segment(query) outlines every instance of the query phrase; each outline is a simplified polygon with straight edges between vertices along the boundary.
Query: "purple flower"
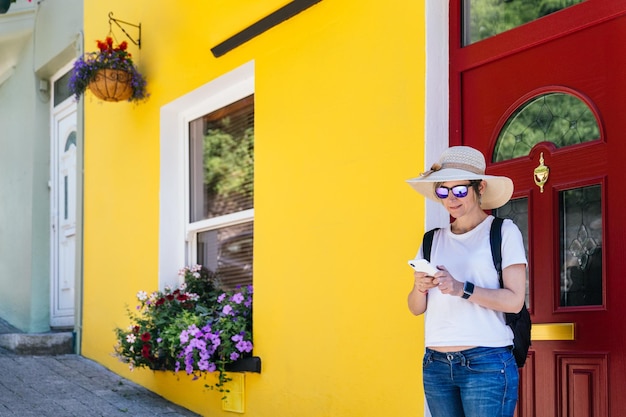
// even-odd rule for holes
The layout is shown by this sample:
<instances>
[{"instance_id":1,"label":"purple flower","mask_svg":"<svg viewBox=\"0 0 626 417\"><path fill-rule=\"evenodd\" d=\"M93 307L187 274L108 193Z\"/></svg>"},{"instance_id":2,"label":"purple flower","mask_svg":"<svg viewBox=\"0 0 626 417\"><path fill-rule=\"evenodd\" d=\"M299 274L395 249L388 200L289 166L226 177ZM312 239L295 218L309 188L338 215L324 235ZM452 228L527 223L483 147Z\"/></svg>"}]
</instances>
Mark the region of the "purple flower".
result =
<instances>
[{"instance_id":1,"label":"purple flower","mask_svg":"<svg viewBox=\"0 0 626 417\"><path fill-rule=\"evenodd\" d=\"M241 352L251 352L253 347L251 342L243 340L241 341L240 341L236 344L236 348Z\"/></svg>"},{"instance_id":2,"label":"purple flower","mask_svg":"<svg viewBox=\"0 0 626 417\"><path fill-rule=\"evenodd\" d=\"M237 304L242 304L240 303L244 300L244 296L239 292L238 292L230 299Z\"/></svg>"},{"instance_id":3,"label":"purple flower","mask_svg":"<svg viewBox=\"0 0 626 417\"><path fill-rule=\"evenodd\" d=\"M189 334L187 330L183 330L180 335L179 337L180 341L182 344L186 344L189 340Z\"/></svg>"},{"instance_id":4,"label":"purple flower","mask_svg":"<svg viewBox=\"0 0 626 417\"><path fill-rule=\"evenodd\" d=\"M198 362L198 369L201 370L208 370L209 366L209 361L204 359L199 361Z\"/></svg>"},{"instance_id":5,"label":"purple flower","mask_svg":"<svg viewBox=\"0 0 626 417\"><path fill-rule=\"evenodd\" d=\"M253 346L250 340L250 323L252 299L250 286L239 291L226 291L216 299L221 303L221 307L214 310L216 314L207 318L207 322L202 325L191 325L179 334L181 352L177 356L177 362L176 370L184 369L189 374L193 374L194 378L198 377L201 372L213 372L217 370L220 372L220 383L223 383L223 364L238 360L247 353L252 352Z\"/></svg>"}]
</instances>

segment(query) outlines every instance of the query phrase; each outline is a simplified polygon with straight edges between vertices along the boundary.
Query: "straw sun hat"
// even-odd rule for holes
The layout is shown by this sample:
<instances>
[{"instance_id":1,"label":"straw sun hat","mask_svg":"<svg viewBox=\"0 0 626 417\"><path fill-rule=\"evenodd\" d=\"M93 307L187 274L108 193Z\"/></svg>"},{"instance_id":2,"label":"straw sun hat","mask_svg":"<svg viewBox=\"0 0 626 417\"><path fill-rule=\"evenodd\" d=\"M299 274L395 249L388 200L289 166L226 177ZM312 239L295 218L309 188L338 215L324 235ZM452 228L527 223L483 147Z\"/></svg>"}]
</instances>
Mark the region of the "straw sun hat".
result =
<instances>
[{"instance_id":1,"label":"straw sun hat","mask_svg":"<svg viewBox=\"0 0 626 417\"><path fill-rule=\"evenodd\" d=\"M411 187L424 196L434 201L441 202L435 193L435 184L441 182L469 180L483 180L487 183L481 199L481 209L492 209L500 207L508 202L513 192L513 182L509 177L485 175L486 162L483 154L476 149L466 146L455 146L447 149L443 152L438 162L432 165L431 169L423 173L418 177L407 180Z\"/></svg>"}]
</instances>

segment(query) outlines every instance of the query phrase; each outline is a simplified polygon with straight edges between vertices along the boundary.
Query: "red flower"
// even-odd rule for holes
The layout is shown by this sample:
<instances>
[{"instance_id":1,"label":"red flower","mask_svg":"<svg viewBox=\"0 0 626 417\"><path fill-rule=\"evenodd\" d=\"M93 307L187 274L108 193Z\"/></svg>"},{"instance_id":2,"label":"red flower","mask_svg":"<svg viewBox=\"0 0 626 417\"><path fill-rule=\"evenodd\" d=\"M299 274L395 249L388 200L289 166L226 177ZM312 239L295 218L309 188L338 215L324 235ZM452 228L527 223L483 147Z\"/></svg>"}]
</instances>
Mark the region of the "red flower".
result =
<instances>
[{"instance_id":1,"label":"red flower","mask_svg":"<svg viewBox=\"0 0 626 417\"><path fill-rule=\"evenodd\" d=\"M174 299L174 295L172 294L168 294L167 296L166 294L166 299L169 301L173 301Z\"/></svg>"},{"instance_id":2,"label":"red flower","mask_svg":"<svg viewBox=\"0 0 626 417\"><path fill-rule=\"evenodd\" d=\"M188 298L189 297L185 294L180 294L175 298L179 301L182 302L187 300Z\"/></svg>"},{"instance_id":3,"label":"red flower","mask_svg":"<svg viewBox=\"0 0 626 417\"><path fill-rule=\"evenodd\" d=\"M150 341L151 337L151 334L148 332L146 332L141 335L141 339L143 342L147 342Z\"/></svg>"},{"instance_id":4,"label":"red flower","mask_svg":"<svg viewBox=\"0 0 626 417\"><path fill-rule=\"evenodd\" d=\"M109 53L113 52L126 51L128 46L126 41L121 42L116 48L113 48L113 40L111 37L107 37L104 41L97 40L97 46L100 51L104 53L105 52ZM130 56L130 54L127 55Z\"/></svg>"},{"instance_id":5,"label":"red flower","mask_svg":"<svg viewBox=\"0 0 626 417\"><path fill-rule=\"evenodd\" d=\"M126 50L128 45L126 41L124 41L120 43L116 49L117 50L125 51Z\"/></svg>"},{"instance_id":6,"label":"red flower","mask_svg":"<svg viewBox=\"0 0 626 417\"><path fill-rule=\"evenodd\" d=\"M165 301L166 300L162 297L158 299L155 304L157 306L163 305Z\"/></svg>"},{"instance_id":7,"label":"red flower","mask_svg":"<svg viewBox=\"0 0 626 417\"><path fill-rule=\"evenodd\" d=\"M113 41L111 37L107 37L104 42L99 40L96 41L97 43L98 48L101 52L110 51L112 50Z\"/></svg>"},{"instance_id":8,"label":"red flower","mask_svg":"<svg viewBox=\"0 0 626 417\"><path fill-rule=\"evenodd\" d=\"M140 329L140 327L139 326L135 326L132 328L132 332L135 334L138 334Z\"/></svg>"},{"instance_id":9,"label":"red flower","mask_svg":"<svg viewBox=\"0 0 626 417\"><path fill-rule=\"evenodd\" d=\"M141 355L145 358L149 358L150 356L150 347L148 344L144 344L141 351Z\"/></svg>"}]
</instances>

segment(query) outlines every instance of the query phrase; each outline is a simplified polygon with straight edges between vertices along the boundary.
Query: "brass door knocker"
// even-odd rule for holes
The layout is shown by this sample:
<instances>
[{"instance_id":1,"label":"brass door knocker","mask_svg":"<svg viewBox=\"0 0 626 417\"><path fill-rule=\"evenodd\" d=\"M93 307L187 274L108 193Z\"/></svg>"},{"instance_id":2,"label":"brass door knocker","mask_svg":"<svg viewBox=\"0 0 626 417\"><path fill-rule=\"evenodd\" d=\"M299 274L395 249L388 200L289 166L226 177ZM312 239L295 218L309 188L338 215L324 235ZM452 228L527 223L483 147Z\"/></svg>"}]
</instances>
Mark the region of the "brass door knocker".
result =
<instances>
[{"instance_id":1,"label":"brass door knocker","mask_svg":"<svg viewBox=\"0 0 626 417\"><path fill-rule=\"evenodd\" d=\"M541 152L540 157L540 162L538 166L534 170L534 180L536 185L540 187L540 191L542 194L544 190L544 186L548 179L549 175L549 167L544 165L544 161L543 152Z\"/></svg>"}]
</instances>

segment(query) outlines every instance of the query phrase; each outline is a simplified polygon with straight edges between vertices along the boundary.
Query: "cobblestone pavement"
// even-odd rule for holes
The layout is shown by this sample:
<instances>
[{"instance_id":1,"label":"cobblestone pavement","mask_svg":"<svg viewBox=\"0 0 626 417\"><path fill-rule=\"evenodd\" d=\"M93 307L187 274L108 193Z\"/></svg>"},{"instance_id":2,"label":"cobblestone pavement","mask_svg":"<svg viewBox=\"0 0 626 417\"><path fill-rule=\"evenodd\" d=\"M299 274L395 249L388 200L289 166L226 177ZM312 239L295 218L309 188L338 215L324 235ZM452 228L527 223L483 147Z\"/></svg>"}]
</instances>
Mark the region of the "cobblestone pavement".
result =
<instances>
[{"instance_id":1,"label":"cobblestone pavement","mask_svg":"<svg viewBox=\"0 0 626 417\"><path fill-rule=\"evenodd\" d=\"M82 417L105 416L144 417L165 416L170 417L199 415L172 403L144 388L108 370L95 362L78 355L39 356L19 355L7 350L0 348L0 417Z\"/></svg>"}]
</instances>

